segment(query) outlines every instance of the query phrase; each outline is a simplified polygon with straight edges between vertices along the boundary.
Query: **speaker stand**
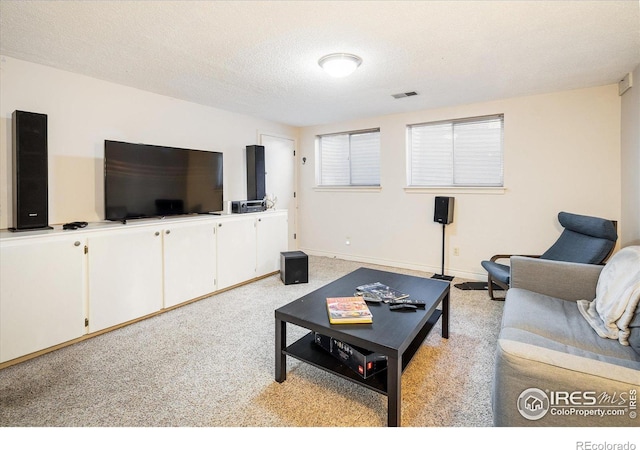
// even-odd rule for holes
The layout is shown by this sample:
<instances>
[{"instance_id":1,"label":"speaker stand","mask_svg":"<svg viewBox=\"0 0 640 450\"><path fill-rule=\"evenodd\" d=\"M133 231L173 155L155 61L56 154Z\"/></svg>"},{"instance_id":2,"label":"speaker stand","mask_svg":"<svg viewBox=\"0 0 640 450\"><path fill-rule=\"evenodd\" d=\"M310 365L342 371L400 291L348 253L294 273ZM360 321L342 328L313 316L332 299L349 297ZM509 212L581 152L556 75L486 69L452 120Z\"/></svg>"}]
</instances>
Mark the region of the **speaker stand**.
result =
<instances>
[{"instance_id":1,"label":"speaker stand","mask_svg":"<svg viewBox=\"0 0 640 450\"><path fill-rule=\"evenodd\" d=\"M455 277L451 276L444 275L445 253L445 228L446 226L443 222L442 227L442 258L441 273L439 274L435 274L430 278L437 279L448 281L452 281Z\"/></svg>"}]
</instances>

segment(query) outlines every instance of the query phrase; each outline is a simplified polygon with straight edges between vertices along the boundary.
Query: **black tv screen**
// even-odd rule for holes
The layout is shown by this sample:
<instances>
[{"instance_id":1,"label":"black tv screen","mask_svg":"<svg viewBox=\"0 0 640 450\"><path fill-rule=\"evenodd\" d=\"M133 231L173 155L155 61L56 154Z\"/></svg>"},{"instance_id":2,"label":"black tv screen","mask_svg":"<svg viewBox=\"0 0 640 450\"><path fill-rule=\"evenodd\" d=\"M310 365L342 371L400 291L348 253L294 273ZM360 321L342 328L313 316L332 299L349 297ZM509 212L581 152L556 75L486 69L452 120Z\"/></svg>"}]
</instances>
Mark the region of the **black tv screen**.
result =
<instances>
[{"instance_id":1,"label":"black tv screen","mask_svg":"<svg viewBox=\"0 0 640 450\"><path fill-rule=\"evenodd\" d=\"M123 221L127 219L155 217L188 214L203 214L221 211L223 207L223 153L216 152L120 142L105 140L104 172L105 204L105 219Z\"/></svg>"}]
</instances>

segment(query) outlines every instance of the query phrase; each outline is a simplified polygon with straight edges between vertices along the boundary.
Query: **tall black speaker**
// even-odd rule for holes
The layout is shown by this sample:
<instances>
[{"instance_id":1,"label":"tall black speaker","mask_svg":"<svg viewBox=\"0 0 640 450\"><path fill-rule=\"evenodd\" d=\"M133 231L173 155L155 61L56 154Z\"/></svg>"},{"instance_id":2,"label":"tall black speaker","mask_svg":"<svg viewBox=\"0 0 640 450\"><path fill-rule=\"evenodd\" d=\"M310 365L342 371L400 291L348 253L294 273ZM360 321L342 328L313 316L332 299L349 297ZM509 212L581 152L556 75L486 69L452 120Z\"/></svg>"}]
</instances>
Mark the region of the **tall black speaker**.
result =
<instances>
[{"instance_id":1,"label":"tall black speaker","mask_svg":"<svg viewBox=\"0 0 640 450\"><path fill-rule=\"evenodd\" d=\"M246 146L247 170L247 200L263 200L265 196L265 159L264 146L258 145Z\"/></svg>"},{"instance_id":2,"label":"tall black speaker","mask_svg":"<svg viewBox=\"0 0 640 450\"><path fill-rule=\"evenodd\" d=\"M434 216L434 222L445 224L449 224L453 222L454 201L454 197L435 197Z\"/></svg>"},{"instance_id":3,"label":"tall black speaker","mask_svg":"<svg viewBox=\"0 0 640 450\"><path fill-rule=\"evenodd\" d=\"M12 119L13 180L13 221L14 227L10 231L22 231L38 229L51 229L48 225L48 158L47 129L47 115L43 114L20 111L14 111Z\"/></svg>"}]
</instances>

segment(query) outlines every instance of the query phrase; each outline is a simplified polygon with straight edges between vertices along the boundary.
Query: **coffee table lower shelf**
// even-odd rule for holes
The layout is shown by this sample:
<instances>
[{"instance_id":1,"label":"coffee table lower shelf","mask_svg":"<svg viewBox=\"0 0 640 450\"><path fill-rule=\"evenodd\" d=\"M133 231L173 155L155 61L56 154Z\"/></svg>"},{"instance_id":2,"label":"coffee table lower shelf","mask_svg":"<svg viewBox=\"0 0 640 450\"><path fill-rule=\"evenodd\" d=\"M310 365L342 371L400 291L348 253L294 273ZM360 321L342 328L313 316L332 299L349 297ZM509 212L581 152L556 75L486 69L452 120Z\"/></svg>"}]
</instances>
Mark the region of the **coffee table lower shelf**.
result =
<instances>
[{"instance_id":1,"label":"coffee table lower shelf","mask_svg":"<svg viewBox=\"0 0 640 450\"><path fill-rule=\"evenodd\" d=\"M284 349L283 353L304 362L350 381L384 395L387 395L387 375L386 370L377 373L366 379L357 374L350 368L321 348L314 342L314 333L310 332ZM427 324L417 336L416 336L402 356L402 370L403 372L424 340L427 336L442 314L441 310L437 309L430 317Z\"/></svg>"}]
</instances>

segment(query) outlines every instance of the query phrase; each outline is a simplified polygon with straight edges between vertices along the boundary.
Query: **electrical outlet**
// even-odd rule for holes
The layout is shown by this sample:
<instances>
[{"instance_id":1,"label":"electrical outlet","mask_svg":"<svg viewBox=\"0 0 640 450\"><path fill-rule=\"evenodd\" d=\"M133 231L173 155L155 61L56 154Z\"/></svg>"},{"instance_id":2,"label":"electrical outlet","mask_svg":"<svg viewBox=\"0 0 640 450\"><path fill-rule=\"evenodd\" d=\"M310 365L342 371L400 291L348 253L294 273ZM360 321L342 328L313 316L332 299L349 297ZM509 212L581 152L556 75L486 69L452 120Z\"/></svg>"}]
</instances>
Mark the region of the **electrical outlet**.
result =
<instances>
[{"instance_id":1,"label":"electrical outlet","mask_svg":"<svg viewBox=\"0 0 640 450\"><path fill-rule=\"evenodd\" d=\"M455 247L453 251L454 255L455 256L459 256L459 248L457 247Z\"/></svg>"}]
</instances>

